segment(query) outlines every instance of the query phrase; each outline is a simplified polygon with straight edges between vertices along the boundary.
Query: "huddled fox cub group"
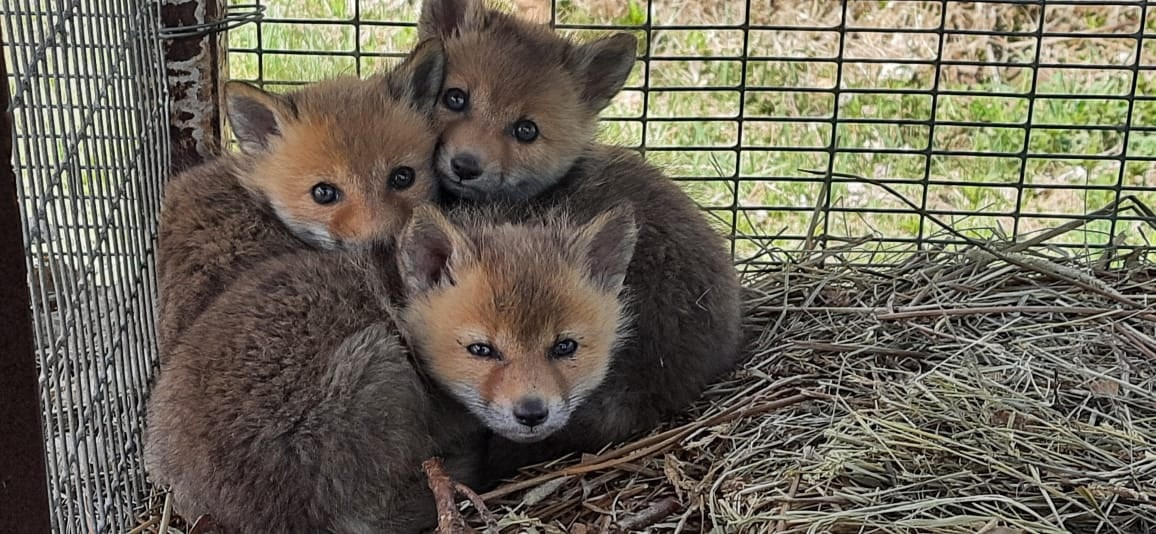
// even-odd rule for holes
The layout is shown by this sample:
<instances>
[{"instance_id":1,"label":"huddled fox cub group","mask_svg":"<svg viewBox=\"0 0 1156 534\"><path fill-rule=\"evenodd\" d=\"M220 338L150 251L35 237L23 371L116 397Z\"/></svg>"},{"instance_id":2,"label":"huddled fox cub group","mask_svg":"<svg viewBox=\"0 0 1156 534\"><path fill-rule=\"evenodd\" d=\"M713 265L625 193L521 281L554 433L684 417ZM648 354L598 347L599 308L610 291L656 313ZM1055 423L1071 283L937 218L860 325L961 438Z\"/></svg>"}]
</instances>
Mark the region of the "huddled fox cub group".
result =
<instances>
[{"instance_id":1,"label":"huddled fox cub group","mask_svg":"<svg viewBox=\"0 0 1156 534\"><path fill-rule=\"evenodd\" d=\"M712 379L736 366L740 351L740 287L723 239L677 185L633 151L594 142L599 114L623 87L635 63L637 40L625 33L577 44L550 29L486 7L481 0L424 0L419 25L419 44L394 70L365 79L337 78L278 95L236 82L227 85L228 118L241 149L175 176L167 187L158 242L160 374L149 399L145 458L152 479L171 488L177 512L191 519L207 514L227 532L417 532L435 525L434 502L420 472L421 460L440 455L452 477L477 488L491 485L517 468L572 452L590 452L648 430L694 401Z\"/></svg>"}]
</instances>

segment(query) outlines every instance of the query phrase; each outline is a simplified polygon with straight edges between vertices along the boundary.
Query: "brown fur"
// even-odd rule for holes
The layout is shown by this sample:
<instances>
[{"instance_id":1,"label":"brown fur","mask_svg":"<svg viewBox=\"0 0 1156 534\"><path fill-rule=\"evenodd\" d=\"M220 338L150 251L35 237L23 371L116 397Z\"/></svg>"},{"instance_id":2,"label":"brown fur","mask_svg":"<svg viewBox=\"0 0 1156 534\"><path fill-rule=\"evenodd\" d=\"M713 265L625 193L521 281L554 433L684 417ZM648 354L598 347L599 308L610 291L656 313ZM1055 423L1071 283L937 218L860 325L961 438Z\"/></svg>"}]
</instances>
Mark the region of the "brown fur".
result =
<instances>
[{"instance_id":1,"label":"brown fur","mask_svg":"<svg viewBox=\"0 0 1156 534\"><path fill-rule=\"evenodd\" d=\"M479 434L477 395L464 393L455 377L473 380L471 373L489 374L495 383L514 381L532 356L542 359L559 332L574 336L583 344L573 361L556 361L556 375L568 376L567 366L604 366L624 321L616 304L635 231L628 208L619 209L582 228L558 218L527 226L496 225L488 211L459 212L459 225L450 224L434 207L419 207L403 235L396 256L389 251L300 251L264 261L239 278L177 341L149 401L145 459L151 477L171 486L178 512L191 519L207 512L226 532L414 532L434 525L433 501L418 471L421 460L434 454L445 454L452 477L476 485L485 442ZM505 352L506 362L479 362L456 344L479 332ZM396 333L391 297L402 297L406 339L421 354L428 350L446 351L437 358L420 357L412 365ZM470 406L468 411L445 395L440 385ZM504 325L493 322L493 316L518 318ZM542 261L524 262L526 252ZM439 380L424 380L427 371Z\"/></svg>"},{"instance_id":2,"label":"brown fur","mask_svg":"<svg viewBox=\"0 0 1156 534\"><path fill-rule=\"evenodd\" d=\"M596 133L598 116L624 84L632 66L638 40L623 32L581 45L563 39L548 27L531 23L497 11L486 10L478 0L426 0L418 26L421 38L443 37L448 63L443 91L458 88L469 94L469 107L463 112L452 111L440 102L436 117L441 129L441 144L434 164L447 190L470 199L506 198L523 199L540 193L570 168ZM476 179L463 181L454 174L450 160L463 153L475 156L485 172ZM519 142L512 134L513 125L524 118L534 121L541 135L531 143Z\"/></svg>"},{"instance_id":3,"label":"brown fur","mask_svg":"<svg viewBox=\"0 0 1156 534\"><path fill-rule=\"evenodd\" d=\"M583 227L574 226L564 215L555 214L532 226L492 225L467 222L455 227L431 217L436 224L411 226L416 230L403 236L401 264L409 285L421 288L433 286L408 303L402 320L433 377L455 395L493 430L517 441L533 441L563 426L584 395L599 385L609 367L609 359L629 321L623 314L622 280L634 246L636 231L630 209L623 208L606 213ZM540 400L549 412L540 423L529 427L516 421L516 408L531 397ZM562 358L551 357L551 348L566 338L577 342L577 352ZM468 352L471 345L480 343L491 346L498 358L482 358Z\"/></svg>"},{"instance_id":4,"label":"brown fur","mask_svg":"<svg viewBox=\"0 0 1156 534\"><path fill-rule=\"evenodd\" d=\"M447 89L459 83L468 83L473 107L488 110L485 116L439 112L448 136L472 123L487 125L491 116L538 115L537 105L547 114L571 114L568 120L550 120L553 127L541 129L566 142L544 145L532 159L501 169L505 176L532 175L533 185L512 187L507 182L477 180L458 185L439 168L446 189L466 199L505 199L515 220L534 218L543 207L568 209L581 222L624 200L633 205L639 226L638 243L624 283L631 296L628 313L635 318L633 333L613 355L610 372L601 387L589 394L566 427L538 444L516 444L500 439L489 448L495 453L488 463L501 476L514 467L574 451L592 451L650 429L700 396L708 382L737 365L740 352L740 286L724 239L709 224L698 206L670 179L631 150L594 144L592 135L597 113L556 105L560 102L573 102L571 94L600 95L604 103L622 86L615 76L581 78L560 74L559 65L571 64L575 57L591 57L590 53L539 26L485 9L479 0L426 0L419 26L426 36L437 35L447 41ZM587 72L619 73L627 51L610 46L585 64L597 66ZM513 138L500 141L510 152L523 149ZM533 96L522 105L515 99Z\"/></svg>"},{"instance_id":5,"label":"brown fur","mask_svg":"<svg viewBox=\"0 0 1156 534\"><path fill-rule=\"evenodd\" d=\"M175 341L148 404L145 465L155 481L171 485L177 512L191 520L207 512L224 532L417 532L434 525L433 501L420 471L420 461L435 454L446 455L451 475L474 484L477 421L437 387L429 385L410 362L392 321L387 292L387 271L357 252L303 250L263 261L240 278Z\"/></svg>"},{"instance_id":6,"label":"brown fur","mask_svg":"<svg viewBox=\"0 0 1156 534\"><path fill-rule=\"evenodd\" d=\"M415 204L435 200L438 189L429 161L437 139L430 133L429 112L442 78L444 59L440 44L424 42L395 71L363 81L349 76L321 82L284 95L273 95L237 82L228 86L229 117L243 152L224 156L174 177L166 186L158 239L159 310L158 337L162 359L167 357L169 342L211 302L235 276L257 262L278 254L309 247L330 248L396 235ZM313 201L311 190L318 182L328 182L342 189L342 200L326 206ZM414 185L400 190L388 185L391 172L402 165L414 169Z\"/></svg>"}]
</instances>

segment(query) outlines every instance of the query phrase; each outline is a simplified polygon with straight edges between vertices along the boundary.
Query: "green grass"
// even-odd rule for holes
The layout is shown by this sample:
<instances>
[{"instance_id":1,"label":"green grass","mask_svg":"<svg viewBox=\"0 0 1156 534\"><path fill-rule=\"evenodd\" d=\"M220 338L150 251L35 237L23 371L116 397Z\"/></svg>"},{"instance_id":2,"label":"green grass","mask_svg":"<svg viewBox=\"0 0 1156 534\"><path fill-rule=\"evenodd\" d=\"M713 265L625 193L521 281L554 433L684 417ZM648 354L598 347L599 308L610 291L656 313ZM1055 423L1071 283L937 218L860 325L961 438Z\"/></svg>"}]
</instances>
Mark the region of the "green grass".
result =
<instances>
[{"instance_id":1,"label":"green grass","mask_svg":"<svg viewBox=\"0 0 1156 534\"><path fill-rule=\"evenodd\" d=\"M838 49L838 35L830 32L756 32L749 37L752 55L790 57L783 60L661 60L662 56L736 55L742 51L742 33L736 30L658 30L651 34L650 94L626 89L604 115L627 119L604 122L603 141L665 148L647 155L677 177L720 178L717 182L687 181L684 186L703 206L725 208L736 202L746 209L735 222L727 211L718 212L722 229L734 224L742 235L802 235L808 229L816 203L837 208L827 216L826 227L833 241L869 235L886 238L925 236L941 232L881 188L849 180L836 180L825 197L821 182L800 169L832 170L887 181L909 200L928 209L954 212L939 217L979 238L1013 233L1012 217L1019 203L1020 235L1063 223L1040 215L1078 216L1114 201L1118 181L1156 207L1153 164L1142 162L1121 163L1096 157L1121 154L1129 103L1101 97L1128 94L1133 80L1127 69L1040 68L1035 87L1039 95L1078 95L1036 99L1034 107L1021 95L1032 88L1032 72L1025 67L944 67L939 76L928 66L850 63L843 68L839 101L831 91L839 74L835 62L806 62L795 58L828 57ZM230 34L230 47L266 49L259 66L256 54L234 52L230 57L231 76L270 83L308 81L338 74L366 73L388 67L394 60L368 57L280 54L276 51L392 52L405 52L416 40L413 28L362 26L359 44L353 26L340 23L354 17L353 0L311 0L271 5L266 16L333 20L327 25L262 24L243 27ZM559 18L568 23L642 24L647 9L636 1L613 5L601 0L561 0ZM845 49L847 57L933 58L937 43L916 35L903 44L885 34L849 34ZM1119 38L1049 43L1040 54L1045 63L1129 65L1120 55ZM658 22L741 22L741 2L664 0L653 9ZM877 9L852 14L858 24L910 27L938 3L877 2ZM1073 7L1070 13L1050 8L1049 24L1064 23L1090 33L1120 23L1120 14ZM362 0L361 20L414 21L420 2ZM1133 132L1127 140L1129 156L1156 156L1156 134ZM1101 220L1066 238L1099 245L1107 241L1108 222ZM1132 125L1156 125L1156 101L1136 101L1132 113ZM816 24L829 10L801 19L801 13L775 12L763 23ZM831 123L836 115L841 120L970 122L975 126ZM870 152L892 150L924 151L929 148L984 153L983 157ZM883 94L852 90L928 91L937 85L941 91L971 91L978 95ZM994 59L1024 63L1032 61L1035 47L1021 46ZM1156 95L1156 73L1148 72L1137 80L1137 94ZM645 103L651 118L690 117L692 122L639 122ZM747 87L794 87L802 92L732 89L742 83L745 65ZM988 60L993 47L974 47L962 59ZM779 238L763 244L797 250L799 241ZM628 85L641 86L646 71L640 61ZM1063 155L1062 159L1017 157L1024 152ZM962 40L945 45L949 54L974 43ZM828 154L833 135L837 148L868 152ZM1145 47L1144 62L1156 62L1156 46ZM1138 223L1121 223L1117 230L1138 230ZM902 210L907 213L863 213L872 209ZM1023 25L1017 11L1001 17ZM693 92L662 91L671 87L695 87ZM750 254L755 246L745 243L739 253ZM1080 130L1080 126L1109 126L1104 129ZM1148 31L1156 31L1156 18L1150 18ZM980 5L969 9L1013 9ZM1025 38L1008 38L1008 48ZM1025 135L1024 124L1038 126Z\"/></svg>"}]
</instances>

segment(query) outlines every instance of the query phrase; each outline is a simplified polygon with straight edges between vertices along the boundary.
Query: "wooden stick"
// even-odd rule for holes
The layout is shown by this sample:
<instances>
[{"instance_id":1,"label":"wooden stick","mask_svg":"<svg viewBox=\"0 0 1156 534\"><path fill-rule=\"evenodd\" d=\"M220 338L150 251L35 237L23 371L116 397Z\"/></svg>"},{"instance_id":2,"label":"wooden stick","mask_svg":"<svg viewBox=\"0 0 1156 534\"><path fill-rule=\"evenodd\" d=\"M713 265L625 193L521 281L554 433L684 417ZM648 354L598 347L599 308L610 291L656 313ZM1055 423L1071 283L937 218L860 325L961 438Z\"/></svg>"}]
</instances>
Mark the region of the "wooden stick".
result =
<instances>
[{"instance_id":1,"label":"wooden stick","mask_svg":"<svg viewBox=\"0 0 1156 534\"><path fill-rule=\"evenodd\" d=\"M465 525L457 508L454 496L454 483L444 471L440 458L435 457L424 461L421 466L427 477L428 484L434 495L438 516L438 526L435 534L474 534L474 530Z\"/></svg>"},{"instance_id":2,"label":"wooden stick","mask_svg":"<svg viewBox=\"0 0 1156 534\"><path fill-rule=\"evenodd\" d=\"M618 527L625 531L641 530L651 526L668 517L680 509L681 505L675 497L669 497L653 503L648 506L636 515L625 519L618 523Z\"/></svg>"},{"instance_id":3,"label":"wooden stick","mask_svg":"<svg viewBox=\"0 0 1156 534\"><path fill-rule=\"evenodd\" d=\"M453 487L459 495L463 496L470 501L486 523L486 533L498 533L498 523L496 518L486 505L481 497L471 488L457 481L452 481Z\"/></svg>"}]
</instances>

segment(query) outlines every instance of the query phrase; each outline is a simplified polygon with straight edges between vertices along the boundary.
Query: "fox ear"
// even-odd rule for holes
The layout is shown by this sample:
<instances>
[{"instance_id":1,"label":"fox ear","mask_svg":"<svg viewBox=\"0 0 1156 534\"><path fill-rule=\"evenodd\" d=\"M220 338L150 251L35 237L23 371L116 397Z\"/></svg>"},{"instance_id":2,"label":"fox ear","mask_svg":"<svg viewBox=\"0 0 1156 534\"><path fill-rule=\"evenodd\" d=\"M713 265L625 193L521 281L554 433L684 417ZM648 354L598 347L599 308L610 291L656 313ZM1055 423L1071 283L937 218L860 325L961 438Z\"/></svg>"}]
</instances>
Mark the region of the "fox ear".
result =
<instances>
[{"instance_id":1,"label":"fox ear","mask_svg":"<svg viewBox=\"0 0 1156 534\"><path fill-rule=\"evenodd\" d=\"M579 46L571 62L572 70L578 74L583 83L582 97L588 108L600 113L623 88L634 66L638 41L636 37L630 33L620 32Z\"/></svg>"},{"instance_id":2,"label":"fox ear","mask_svg":"<svg viewBox=\"0 0 1156 534\"><path fill-rule=\"evenodd\" d=\"M422 40L432 38L444 39L466 30L474 30L481 29L484 25L486 8L483 0L424 0L418 23L418 38Z\"/></svg>"},{"instance_id":3,"label":"fox ear","mask_svg":"<svg viewBox=\"0 0 1156 534\"><path fill-rule=\"evenodd\" d=\"M584 226L577 232L574 243L578 257L585 259L588 275L598 288L608 293L618 294L624 282L627 270L633 256L638 235L638 229L632 205L621 203L596 217Z\"/></svg>"},{"instance_id":4,"label":"fox ear","mask_svg":"<svg viewBox=\"0 0 1156 534\"><path fill-rule=\"evenodd\" d=\"M238 81L229 81L225 87L227 114L231 128L243 152L253 154L267 150L274 138L280 136L287 121L292 115L292 106L283 96L272 94L247 83Z\"/></svg>"},{"instance_id":5,"label":"fox ear","mask_svg":"<svg viewBox=\"0 0 1156 534\"><path fill-rule=\"evenodd\" d=\"M407 295L412 296L449 284L454 284L453 272L473 256L466 237L435 207L423 205L415 209L409 222L400 237L397 252L400 272Z\"/></svg>"},{"instance_id":6,"label":"fox ear","mask_svg":"<svg viewBox=\"0 0 1156 534\"><path fill-rule=\"evenodd\" d=\"M445 67L445 56L442 42L437 39L426 39L419 43L415 49L394 69L387 76L387 81L391 94L397 98L410 99L419 109L426 110L435 105L444 79Z\"/></svg>"}]
</instances>

